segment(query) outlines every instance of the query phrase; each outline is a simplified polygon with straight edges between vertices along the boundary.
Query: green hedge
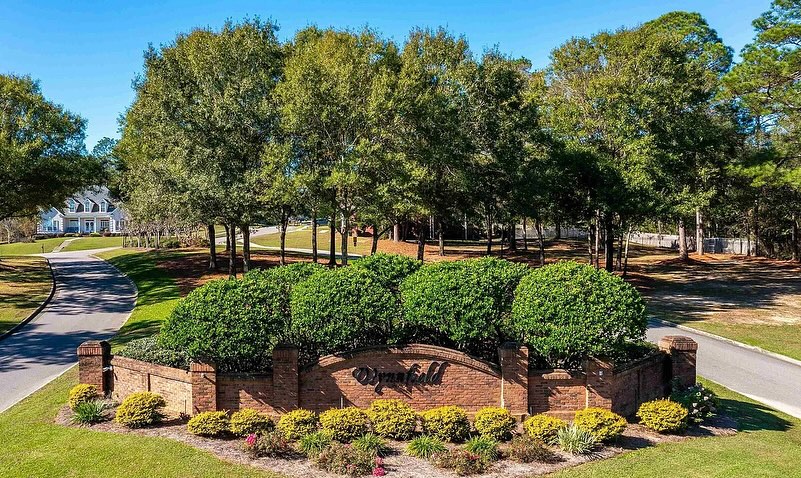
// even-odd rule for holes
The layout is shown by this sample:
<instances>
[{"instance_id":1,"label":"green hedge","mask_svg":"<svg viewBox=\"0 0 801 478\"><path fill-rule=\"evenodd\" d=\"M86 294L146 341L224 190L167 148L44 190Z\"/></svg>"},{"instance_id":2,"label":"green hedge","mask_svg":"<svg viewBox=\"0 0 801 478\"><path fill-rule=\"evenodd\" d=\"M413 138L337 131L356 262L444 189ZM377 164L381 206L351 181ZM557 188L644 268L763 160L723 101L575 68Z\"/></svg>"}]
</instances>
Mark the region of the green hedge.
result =
<instances>
[{"instance_id":1,"label":"green hedge","mask_svg":"<svg viewBox=\"0 0 801 478\"><path fill-rule=\"evenodd\" d=\"M647 325L644 303L639 293L630 285L617 276L591 266L570 262L562 262L534 270L520 282L515 293L513 308L512 327L519 338L553 365L566 366L574 365L588 355L613 358L625 355L631 342L643 339Z\"/></svg>"},{"instance_id":2,"label":"green hedge","mask_svg":"<svg viewBox=\"0 0 801 478\"><path fill-rule=\"evenodd\" d=\"M376 280L386 288L394 292L397 292L402 281L407 277L418 270L422 264L421 262L404 255L378 253L373 255L364 257L356 260L352 263L352 267L364 269L372 272Z\"/></svg>"},{"instance_id":3,"label":"green hedge","mask_svg":"<svg viewBox=\"0 0 801 478\"><path fill-rule=\"evenodd\" d=\"M527 266L493 258L467 260L426 264L403 281L400 288L403 312L402 320L395 336L399 342L419 342L454 347L466 352L496 361L498 345L515 338L506 324L510 316L514 290L518 283L530 270Z\"/></svg>"}]
</instances>

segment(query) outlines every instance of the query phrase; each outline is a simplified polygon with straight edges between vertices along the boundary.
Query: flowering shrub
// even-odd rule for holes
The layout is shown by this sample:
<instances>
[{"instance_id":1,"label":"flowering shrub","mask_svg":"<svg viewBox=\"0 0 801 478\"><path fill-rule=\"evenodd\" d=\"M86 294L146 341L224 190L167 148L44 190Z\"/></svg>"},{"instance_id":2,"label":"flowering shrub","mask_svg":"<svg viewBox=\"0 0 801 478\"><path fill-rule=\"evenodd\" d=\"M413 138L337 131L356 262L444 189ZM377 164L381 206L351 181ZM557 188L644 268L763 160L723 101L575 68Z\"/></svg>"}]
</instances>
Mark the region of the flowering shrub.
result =
<instances>
[{"instance_id":1,"label":"flowering shrub","mask_svg":"<svg viewBox=\"0 0 801 478\"><path fill-rule=\"evenodd\" d=\"M380 399L373 401L367 409L366 412L372 424L373 430L376 434L384 437L402 440L411 437L415 430L417 423L417 415L413 409L403 401L395 399Z\"/></svg>"},{"instance_id":2,"label":"flowering shrub","mask_svg":"<svg viewBox=\"0 0 801 478\"><path fill-rule=\"evenodd\" d=\"M386 470L385 472L383 458L379 457L376 457L375 460L374 465L375 465L373 469L372 476L377 477L385 476L386 474Z\"/></svg>"},{"instance_id":3,"label":"flowering shrub","mask_svg":"<svg viewBox=\"0 0 801 478\"><path fill-rule=\"evenodd\" d=\"M549 444L554 444L557 439L557 435L559 430L568 426L565 421L558 418L543 414L530 416L523 424L524 430L529 436Z\"/></svg>"},{"instance_id":4,"label":"flowering shrub","mask_svg":"<svg viewBox=\"0 0 801 478\"><path fill-rule=\"evenodd\" d=\"M375 459L370 453L359 450L350 445L336 442L332 442L328 447L320 452L313 460L318 467L329 472L347 476L356 477L371 474L377 468ZM383 469L383 462L381 468Z\"/></svg>"},{"instance_id":5,"label":"flowering shrub","mask_svg":"<svg viewBox=\"0 0 801 478\"><path fill-rule=\"evenodd\" d=\"M487 462L497 461L500 456L500 452L498 448L498 442L493 438L486 436L477 436L479 437L474 437L467 441L465 445L465 450L478 455Z\"/></svg>"},{"instance_id":6,"label":"flowering shrub","mask_svg":"<svg viewBox=\"0 0 801 478\"><path fill-rule=\"evenodd\" d=\"M459 442L465 439L470 431L470 423L467 414L462 408L455 406L443 406L426 411L421 414L423 432L441 439L445 441L455 442Z\"/></svg>"},{"instance_id":7,"label":"flowering shrub","mask_svg":"<svg viewBox=\"0 0 801 478\"><path fill-rule=\"evenodd\" d=\"M243 444L243 449L254 458L262 457L281 458L292 457L295 453L290 443L283 434L277 431L273 431L261 435L251 434L246 437Z\"/></svg>"},{"instance_id":8,"label":"flowering shrub","mask_svg":"<svg viewBox=\"0 0 801 478\"><path fill-rule=\"evenodd\" d=\"M511 433L515 428L516 424L515 420L507 409L499 407L485 407L478 411L475 417L474 426L477 432L483 436L489 437L498 440L505 440L511 438Z\"/></svg>"},{"instance_id":9,"label":"flowering shrub","mask_svg":"<svg viewBox=\"0 0 801 478\"><path fill-rule=\"evenodd\" d=\"M615 439L621 435L625 429L626 425L626 420L619 415L604 409L594 407L590 407L576 412L573 424L577 427L590 433L598 443Z\"/></svg>"},{"instance_id":10,"label":"flowering shrub","mask_svg":"<svg viewBox=\"0 0 801 478\"><path fill-rule=\"evenodd\" d=\"M541 462L547 463L554 462L558 457L547 447L543 441L526 435L522 435L514 438L510 443L507 452L510 458L515 461L522 463Z\"/></svg>"},{"instance_id":11,"label":"flowering shrub","mask_svg":"<svg viewBox=\"0 0 801 478\"><path fill-rule=\"evenodd\" d=\"M453 470L458 476L463 476L482 473L487 470L488 465L486 461L479 455L466 450L451 450L434 456L432 462L436 467Z\"/></svg>"},{"instance_id":12,"label":"flowering shrub","mask_svg":"<svg viewBox=\"0 0 801 478\"><path fill-rule=\"evenodd\" d=\"M677 402L662 399L648 402L642 404L637 412L637 416L642 424L646 427L659 433L674 433L679 432L685 429L687 424L688 412L686 408Z\"/></svg>"},{"instance_id":13,"label":"flowering shrub","mask_svg":"<svg viewBox=\"0 0 801 478\"><path fill-rule=\"evenodd\" d=\"M681 404L688 410L689 420L695 423L700 423L715 415L719 408L719 400L715 393L699 383L685 389L677 389L674 386L674 391L671 395L671 400Z\"/></svg>"},{"instance_id":14,"label":"flowering shrub","mask_svg":"<svg viewBox=\"0 0 801 478\"><path fill-rule=\"evenodd\" d=\"M277 429L289 440L296 440L305 435L312 433L317 430L318 421L316 415L311 411L303 409L298 409L289 412L281 416L277 425Z\"/></svg>"},{"instance_id":15,"label":"flowering shrub","mask_svg":"<svg viewBox=\"0 0 801 478\"><path fill-rule=\"evenodd\" d=\"M365 434L369 429L370 423L367 414L362 410L356 407L347 407L342 409L330 409L320 414L319 419L322 430L330 434L332 438L341 442L349 442Z\"/></svg>"}]
</instances>

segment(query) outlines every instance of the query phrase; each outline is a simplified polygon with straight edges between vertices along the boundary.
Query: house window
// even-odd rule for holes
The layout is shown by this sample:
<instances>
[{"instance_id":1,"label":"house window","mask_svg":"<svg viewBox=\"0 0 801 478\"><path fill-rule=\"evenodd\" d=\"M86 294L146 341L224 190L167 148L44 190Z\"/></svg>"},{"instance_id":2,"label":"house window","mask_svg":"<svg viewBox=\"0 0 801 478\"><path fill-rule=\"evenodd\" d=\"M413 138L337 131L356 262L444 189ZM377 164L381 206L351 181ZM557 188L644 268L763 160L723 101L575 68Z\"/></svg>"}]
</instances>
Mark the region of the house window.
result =
<instances>
[{"instance_id":1,"label":"house window","mask_svg":"<svg viewBox=\"0 0 801 478\"><path fill-rule=\"evenodd\" d=\"M74 200L70 199L69 198L68 205L69 211L70 213L74 213L76 209L76 204Z\"/></svg>"},{"instance_id":2,"label":"house window","mask_svg":"<svg viewBox=\"0 0 801 478\"><path fill-rule=\"evenodd\" d=\"M91 202L88 200L87 199L84 203L84 211L86 212L90 212L92 211Z\"/></svg>"},{"instance_id":3,"label":"house window","mask_svg":"<svg viewBox=\"0 0 801 478\"><path fill-rule=\"evenodd\" d=\"M107 204L106 200L103 200L101 203L100 207L100 211L104 213L107 212Z\"/></svg>"},{"instance_id":4,"label":"house window","mask_svg":"<svg viewBox=\"0 0 801 478\"><path fill-rule=\"evenodd\" d=\"M109 230L109 220L100 220L99 223L101 232L104 232Z\"/></svg>"}]
</instances>

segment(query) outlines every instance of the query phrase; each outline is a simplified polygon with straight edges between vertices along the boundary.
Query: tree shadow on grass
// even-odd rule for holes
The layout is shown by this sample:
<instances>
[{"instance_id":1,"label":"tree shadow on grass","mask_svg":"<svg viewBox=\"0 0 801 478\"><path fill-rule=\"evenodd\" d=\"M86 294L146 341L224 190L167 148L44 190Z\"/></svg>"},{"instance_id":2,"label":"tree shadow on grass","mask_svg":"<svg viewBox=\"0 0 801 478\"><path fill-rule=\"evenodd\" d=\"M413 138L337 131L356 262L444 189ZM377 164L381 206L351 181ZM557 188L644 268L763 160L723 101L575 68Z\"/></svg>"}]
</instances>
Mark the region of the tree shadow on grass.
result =
<instances>
[{"instance_id":1,"label":"tree shadow on grass","mask_svg":"<svg viewBox=\"0 0 801 478\"><path fill-rule=\"evenodd\" d=\"M781 417L776 411L762 404L732 399L720 399L721 410L723 414L730 416L737 422L737 429L740 431L786 431L792 427L793 423Z\"/></svg>"}]
</instances>

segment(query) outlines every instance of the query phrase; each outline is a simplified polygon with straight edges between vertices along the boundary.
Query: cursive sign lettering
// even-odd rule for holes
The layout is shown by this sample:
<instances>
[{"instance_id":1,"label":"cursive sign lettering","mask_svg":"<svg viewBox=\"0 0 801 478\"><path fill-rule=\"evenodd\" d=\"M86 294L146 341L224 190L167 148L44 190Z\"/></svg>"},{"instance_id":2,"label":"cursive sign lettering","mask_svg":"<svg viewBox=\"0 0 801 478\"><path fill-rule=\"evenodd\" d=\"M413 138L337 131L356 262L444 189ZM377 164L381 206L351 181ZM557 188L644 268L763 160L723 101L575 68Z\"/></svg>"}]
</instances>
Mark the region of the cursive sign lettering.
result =
<instances>
[{"instance_id":1,"label":"cursive sign lettering","mask_svg":"<svg viewBox=\"0 0 801 478\"><path fill-rule=\"evenodd\" d=\"M445 370L449 362L432 362L425 372L421 372L422 368L419 364L413 364L406 372L390 372L380 371L376 368L372 367L363 367L355 368L352 372L353 377L362 385L373 385L377 393L386 385L404 385L408 386L429 384L433 385L440 384Z\"/></svg>"}]
</instances>

